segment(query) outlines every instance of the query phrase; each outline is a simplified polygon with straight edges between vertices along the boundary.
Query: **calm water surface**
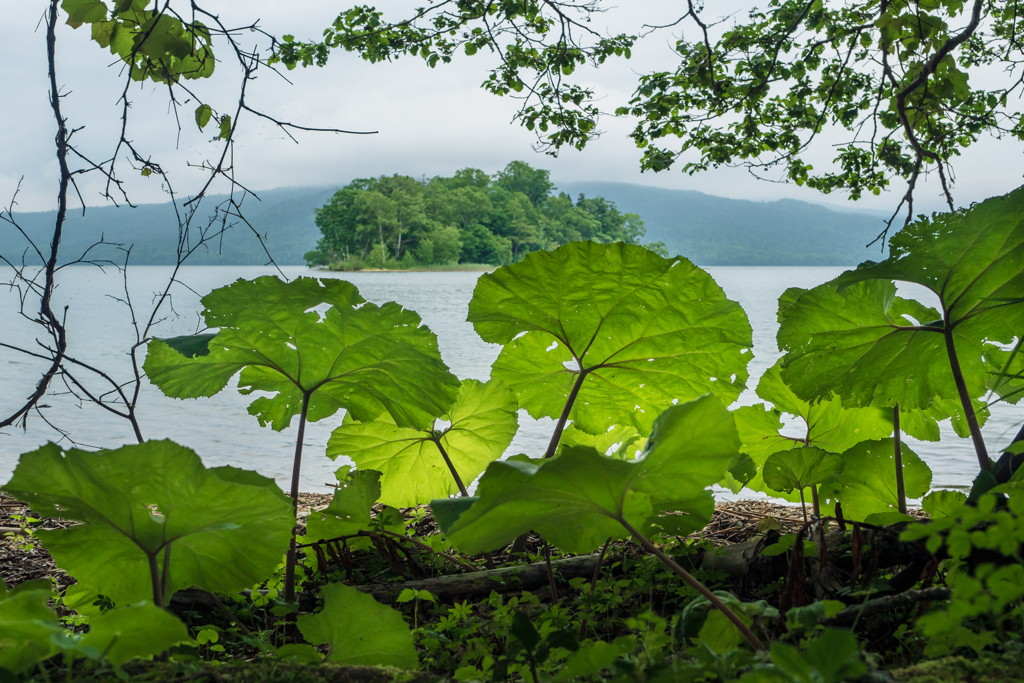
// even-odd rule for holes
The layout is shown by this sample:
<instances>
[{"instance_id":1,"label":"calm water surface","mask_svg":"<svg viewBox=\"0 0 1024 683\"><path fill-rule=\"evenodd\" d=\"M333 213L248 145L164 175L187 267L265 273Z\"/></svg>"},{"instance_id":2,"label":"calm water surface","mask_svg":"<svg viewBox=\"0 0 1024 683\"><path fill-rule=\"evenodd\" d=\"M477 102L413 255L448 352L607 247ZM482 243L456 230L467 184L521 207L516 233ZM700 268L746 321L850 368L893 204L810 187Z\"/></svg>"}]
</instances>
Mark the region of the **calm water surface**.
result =
<instances>
[{"instance_id":1,"label":"calm water surface","mask_svg":"<svg viewBox=\"0 0 1024 683\"><path fill-rule=\"evenodd\" d=\"M258 470L288 488L295 436L294 427L279 433L262 427L245 411L251 399L228 388L213 398L181 401L164 397L155 387L145 384L139 406L140 422L146 439L169 438L196 450L208 466L228 464ZM500 347L483 342L465 320L478 272L380 273L324 273L301 267L284 267L287 278L308 275L342 278L354 283L366 299L377 304L392 300L419 313L426 325L437 334L442 358L460 378L486 379ZM124 350L135 341L122 276L115 271L102 272L92 267L71 267L60 272L57 305L68 307L69 355L103 369L122 382L130 379L130 363ZM833 278L845 269L837 267L712 267L707 269L730 297L745 307L755 334L748 389L738 403L747 405L759 402L752 389L761 375L779 356L775 341L777 297L789 286L811 287ZM268 267L185 267L181 279L188 285L174 288L172 306L164 311L156 336L194 333L199 321L200 297L218 286L272 272ZM127 422L91 404L81 405L68 394L48 397L45 415L83 445L101 448L136 442ZM943 427L943 445L909 442L934 470L933 487L968 486L978 467L970 441L957 438L948 426ZM343 459L334 463L322 454L330 433L341 422L341 414L306 426L302 490L324 491ZM7 415L19 406L35 385L43 364L0 347L0 413ZM0 483L7 480L20 454L60 437L37 416L31 416L27 428L0 430ZM171 272L169 267L145 266L129 270L128 289L137 314L147 316L155 296ZM6 291L0 293L0 341L30 347L38 333L30 323L17 317L17 296ZM545 449L553 427L553 420L533 420L520 410L520 430L507 453L539 454ZM984 431L991 452L1005 444L1018 430L1021 410L998 405ZM97 392L106 388L83 374ZM900 290L902 295L923 295L927 293ZM739 497L755 497L749 491Z\"/></svg>"}]
</instances>

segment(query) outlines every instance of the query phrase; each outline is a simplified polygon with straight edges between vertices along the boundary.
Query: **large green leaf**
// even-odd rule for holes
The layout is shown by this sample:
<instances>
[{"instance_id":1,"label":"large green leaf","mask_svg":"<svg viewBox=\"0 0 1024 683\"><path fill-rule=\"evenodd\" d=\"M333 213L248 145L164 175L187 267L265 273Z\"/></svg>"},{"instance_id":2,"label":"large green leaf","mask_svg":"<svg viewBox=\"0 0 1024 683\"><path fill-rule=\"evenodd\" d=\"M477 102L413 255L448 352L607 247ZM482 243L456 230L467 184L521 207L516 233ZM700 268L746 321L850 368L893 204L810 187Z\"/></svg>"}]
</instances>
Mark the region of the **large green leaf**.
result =
<instances>
[{"instance_id":1,"label":"large green leaf","mask_svg":"<svg viewBox=\"0 0 1024 683\"><path fill-rule=\"evenodd\" d=\"M238 371L241 393L268 392L273 396L256 398L248 412L276 430L283 430L300 411L305 394L311 396L307 419L314 421L330 416L345 407L357 420L372 420L387 411L401 427L424 427L450 407L459 383L440 359L436 338L415 313L390 302L379 307L362 301L352 284L337 280L320 281L303 277L287 283L266 275L251 281L240 280L203 297L206 324L221 330L208 344L209 354L187 357L178 351L185 344L179 337L172 346L161 340L151 340L144 367L149 377L167 395L180 399L216 395ZM323 314L312 309L323 304L331 305Z\"/></svg>"},{"instance_id":2,"label":"large green leaf","mask_svg":"<svg viewBox=\"0 0 1024 683\"><path fill-rule=\"evenodd\" d=\"M4 584L0 581L0 655L0 669L17 674L50 657L57 651L51 639L52 635L59 634L62 630L55 612L47 606L47 601L53 596L49 588L15 589L8 593Z\"/></svg>"},{"instance_id":3,"label":"large green leaf","mask_svg":"<svg viewBox=\"0 0 1024 683\"><path fill-rule=\"evenodd\" d=\"M451 423L446 428L435 430L436 421L422 429L398 427L388 414L370 422L358 422L346 415L342 425L332 433L327 448L328 457L349 456L360 469L373 469L382 473L380 500L386 504L403 507L413 506L460 492L444 458L446 454L464 484L468 485L493 461L502 455L511 442L518 428L516 397L505 383L496 379L486 382L469 379L463 381L455 402L439 419Z\"/></svg>"},{"instance_id":4,"label":"large green leaf","mask_svg":"<svg viewBox=\"0 0 1024 683\"><path fill-rule=\"evenodd\" d=\"M521 262L480 277L469 307L469 320L485 341L506 345L492 367L493 376L502 378L516 391L521 406L534 417L559 417L581 372L585 375L570 416L577 428L598 435L614 424L629 425L646 434L658 414L677 401L688 401L710 391L730 404L745 387L752 329L740 305L727 299L722 290L707 273L681 257L665 259L643 248L617 243L573 242L552 251L533 252Z\"/></svg>"},{"instance_id":5,"label":"large green leaf","mask_svg":"<svg viewBox=\"0 0 1024 683\"><path fill-rule=\"evenodd\" d=\"M721 479L739 456L739 442L732 416L716 397L707 396L670 408L657 418L643 454L633 461L603 455L588 446L567 447L558 458L534 461L510 460L491 463L478 484L476 501L466 510L464 501L434 501L435 515L450 540L464 552L476 553L500 547L519 534L532 529L557 546L570 552L591 552L609 537L620 538L628 535L621 521L641 530L654 524L671 533L688 533L706 524L713 510L713 500L707 488ZM451 515L449 508L460 508Z\"/></svg>"},{"instance_id":6,"label":"large green leaf","mask_svg":"<svg viewBox=\"0 0 1024 683\"><path fill-rule=\"evenodd\" d=\"M175 616L150 604L142 604L115 608L89 619L89 631L81 640L82 646L95 648L106 659L118 666L131 659L149 657L165 651L175 644L189 640L188 630L184 623Z\"/></svg>"},{"instance_id":7,"label":"large green leaf","mask_svg":"<svg viewBox=\"0 0 1024 683\"><path fill-rule=\"evenodd\" d=\"M934 397L957 398L956 389L948 361L941 328L924 324L940 318L938 311L896 296L894 283L875 280L855 284L840 291L836 280L807 291L780 313L779 345L786 353L781 376L797 395L810 401L830 398L833 392L851 407L900 405L920 409L928 408ZM979 357L975 370L974 375L981 369Z\"/></svg>"},{"instance_id":8,"label":"large green leaf","mask_svg":"<svg viewBox=\"0 0 1024 683\"><path fill-rule=\"evenodd\" d=\"M893 430L892 409L873 406L861 408L844 408L841 399L833 395L829 398L811 402L800 399L782 378L783 357L763 375L757 386L758 396L772 403L775 409L759 406L742 407L734 411L742 445L741 450L751 456L760 471L746 484L750 489L767 493L793 501L800 500L798 493L783 494L779 489L766 487L760 470L772 454L808 445L838 454L863 441L880 439L890 436ZM938 439L938 426L929 411L914 411L913 415L905 415L900 427L914 436ZM792 415L798 421L787 429L783 429L782 414ZM789 435L783 435L781 431L788 431Z\"/></svg>"},{"instance_id":9,"label":"large green leaf","mask_svg":"<svg viewBox=\"0 0 1024 683\"><path fill-rule=\"evenodd\" d=\"M977 399L984 395L991 373L998 371L998 353L992 343L1009 344L1024 328L1024 206L1024 188L1005 196L991 199L968 209L920 220L904 228L890 240L890 257L881 263L868 263L802 295L780 313L779 343L788 353L783 375L798 395L806 399L821 398L834 391L855 406L900 404L904 408L927 409L936 398L945 400L945 412L962 413L942 331L950 330L970 398ZM929 288L937 297L939 311L895 296L894 280L919 284Z\"/></svg>"},{"instance_id":10,"label":"large green leaf","mask_svg":"<svg viewBox=\"0 0 1024 683\"><path fill-rule=\"evenodd\" d=\"M647 440L632 426L615 425L599 435L592 435L575 428L572 424L564 429L559 442L559 449L575 446L591 446L604 455L613 455L620 459L633 459L642 452Z\"/></svg>"},{"instance_id":11,"label":"large green leaf","mask_svg":"<svg viewBox=\"0 0 1024 683\"><path fill-rule=\"evenodd\" d=\"M362 530L369 530L372 522L371 513L372 506L379 498L381 489L380 482L381 473L373 470L362 470L348 474L347 467L338 470L339 489L337 488L328 507L322 511L312 511L307 520L306 543L356 534Z\"/></svg>"},{"instance_id":12,"label":"large green leaf","mask_svg":"<svg viewBox=\"0 0 1024 683\"><path fill-rule=\"evenodd\" d=\"M822 486L820 495L833 501L837 498L841 501L844 515L849 519L862 521L871 514L898 511L898 502L895 463L894 442L892 438L860 443L842 454L845 465L835 482ZM902 444L901 451L906 498L921 498L930 490L932 471L906 444ZM833 505L822 506L831 512Z\"/></svg>"},{"instance_id":13,"label":"large green leaf","mask_svg":"<svg viewBox=\"0 0 1024 683\"><path fill-rule=\"evenodd\" d=\"M825 483L836 477L843 469L845 463L840 455L827 452L819 448L811 447L802 447L773 454L767 458L762 473L765 484L770 490L789 493Z\"/></svg>"},{"instance_id":14,"label":"large green leaf","mask_svg":"<svg viewBox=\"0 0 1024 683\"><path fill-rule=\"evenodd\" d=\"M419 661L413 642L413 634L399 612L377 602L373 597L346 585L335 583L322 587L324 604L323 611L313 615L299 615L297 625L304 638L314 645L327 644L331 647L327 660L351 666L391 666L409 670L418 669Z\"/></svg>"},{"instance_id":15,"label":"large green leaf","mask_svg":"<svg viewBox=\"0 0 1024 683\"><path fill-rule=\"evenodd\" d=\"M31 505L38 514L54 514L85 523L65 529L36 532L59 566L78 580L82 591L90 589L122 605L154 598L150 574L150 557L161 571L166 567L165 597L169 598L176 590L193 586L211 591L230 592L249 587L271 576L287 549L294 521L289 501L269 478L229 467L207 470L193 451L169 441L153 441L95 453L72 449L65 452L52 443L23 456L4 491Z\"/></svg>"}]
</instances>

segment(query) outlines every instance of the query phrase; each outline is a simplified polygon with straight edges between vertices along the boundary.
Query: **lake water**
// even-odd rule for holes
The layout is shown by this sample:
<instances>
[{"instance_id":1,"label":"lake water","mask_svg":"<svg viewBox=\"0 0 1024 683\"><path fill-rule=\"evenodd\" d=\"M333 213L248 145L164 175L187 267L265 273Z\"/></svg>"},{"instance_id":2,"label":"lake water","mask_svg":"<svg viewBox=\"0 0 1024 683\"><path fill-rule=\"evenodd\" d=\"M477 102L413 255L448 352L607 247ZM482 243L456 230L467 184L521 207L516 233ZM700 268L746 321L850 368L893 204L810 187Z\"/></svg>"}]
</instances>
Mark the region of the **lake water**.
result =
<instances>
[{"instance_id":1,"label":"lake water","mask_svg":"<svg viewBox=\"0 0 1024 683\"><path fill-rule=\"evenodd\" d=\"M145 438L169 438L194 449L208 466L228 464L253 469L275 478L284 489L289 485L295 435L294 427L279 433L262 427L245 410L251 399L232 390L233 384L213 398L181 401L164 397L154 386L144 384L138 412ZM465 320L478 272L369 273L324 273L301 267L283 267L286 277L305 275L343 278L355 284L366 299L377 304L392 300L419 313L425 324L436 333L443 359L460 378L486 379L500 347L483 342ZM66 305L70 355L100 368L121 382L132 378L126 350L134 340L130 312L124 304L124 282L120 272L89 267L68 267L59 273L55 310ZM754 356L749 366L751 387L738 402L745 405L759 402L752 390L761 374L780 356L775 343L777 298L788 286L811 287L836 277L843 267L712 267L707 269L730 297L745 307L754 331ZM180 278L189 286L173 290L173 307L166 310L155 335L167 337L196 331L201 295L235 280L274 272L270 267L184 267ZM47 397L46 417L85 447L111 447L136 441L127 422L92 404L81 405L68 394ZM970 440L960 439L944 424L942 445L908 441L935 471L933 487L966 487L978 470ZM301 488L305 491L326 491L339 464L322 455L330 432L341 422L341 414L306 427ZM10 415L32 390L45 364L0 347L0 414ZM27 431L10 428L0 431L0 483L8 479L20 454L60 437L37 416L31 415ZM148 315L156 292L162 288L172 270L168 267L146 266L130 268L127 287L138 314ZM39 329L17 315L17 294L0 290L0 341L24 347L33 345ZM537 455L544 451L553 427L553 420L533 420L520 410L520 430L508 452ZM999 404L983 431L991 452L996 453L1017 432L1023 411ZM106 388L83 374L95 392ZM759 497L745 491L738 497Z\"/></svg>"}]
</instances>

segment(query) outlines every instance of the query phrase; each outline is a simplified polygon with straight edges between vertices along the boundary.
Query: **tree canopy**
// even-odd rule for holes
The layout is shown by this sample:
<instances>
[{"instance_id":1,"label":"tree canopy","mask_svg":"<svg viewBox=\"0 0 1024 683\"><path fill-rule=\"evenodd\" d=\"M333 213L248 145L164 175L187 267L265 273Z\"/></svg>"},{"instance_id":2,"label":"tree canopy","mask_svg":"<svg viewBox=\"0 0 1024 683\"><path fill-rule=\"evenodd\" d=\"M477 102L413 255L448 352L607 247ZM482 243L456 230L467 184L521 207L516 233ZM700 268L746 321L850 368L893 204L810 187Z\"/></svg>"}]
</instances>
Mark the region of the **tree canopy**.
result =
<instances>
[{"instance_id":1,"label":"tree canopy","mask_svg":"<svg viewBox=\"0 0 1024 683\"><path fill-rule=\"evenodd\" d=\"M553 249L570 241L621 242L638 245L646 230L639 215L619 212L614 203L603 198L579 196L575 202L565 193L556 194L547 170L535 169L521 161L514 161L492 177L477 169L465 168L451 176L419 180L400 175L353 180L316 211L315 220L323 235L316 248L305 256L307 262L344 268L371 267L375 268L458 263L508 264L518 261L530 252ZM657 243L644 246L664 252L664 245Z\"/></svg>"},{"instance_id":2,"label":"tree canopy","mask_svg":"<svg viewBox=\"0 0 1024 683\"><path fill-rule=\"evenodd\" d=\"M1015 100L1023 86L1019 3L997 0L769 0L766 5L719 18L714 5L692 0L682 6L676 20L661 26L642 25L649 18L638 13L634 33L600 34L591 21L611 3L550 0L476 2L437 2L390 21L373 6L357 6L343 10L321 40L304 42L287 35L274 56L288 66L325 64L332 50L352 51L372 62L416 55L432 66L486 50L500 58L482 84L491 93L522 99L516 118L554 152L566 144L581 149L597 134L598 94L579 77L578 69L618 57L629 58L637 40L660 38L659 31L672 30L676 58L661 69L640 75L633 96L613 112L637 121L631 136L642 150L641 168L660 172L680 162L685 173L726 165L744 165L758 174L776 168L786 180L825 192L846 191L854 200L866 192L878 193L899 178L908 183L900 205L907 207L907 223L913 218L913 192L921 175L937 171L950 209L954 209L951 162L984 134L1024 139L1024 121ZM836 133L824 145L839 140L831 166L815 168L807 155L824 132Z\"/></svg>"}]
</instances>

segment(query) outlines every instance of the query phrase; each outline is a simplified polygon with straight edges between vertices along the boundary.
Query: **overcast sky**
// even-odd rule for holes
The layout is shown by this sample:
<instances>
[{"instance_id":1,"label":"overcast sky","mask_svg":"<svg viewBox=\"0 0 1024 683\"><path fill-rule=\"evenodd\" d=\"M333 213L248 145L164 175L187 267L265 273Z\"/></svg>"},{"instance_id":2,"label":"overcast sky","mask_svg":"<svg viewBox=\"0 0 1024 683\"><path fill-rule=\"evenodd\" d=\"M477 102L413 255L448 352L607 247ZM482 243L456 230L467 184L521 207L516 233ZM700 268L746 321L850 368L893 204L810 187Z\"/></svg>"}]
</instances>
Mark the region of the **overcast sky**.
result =
<instances>
[{"instance_id":1,"label":"overcast sky","mask_svg":"<svg viewBox=\"0 0 1024 683\"><path fill-rule=\"evenodd\" d=\"M741 169L721 169L690 177L675 169L657 174L639 172L640 152L627 136L633 125L629 120L606 118L599 125L604 135L582 152L565 149L557 159L533 151L535 136L511 122L518 102L490 95L478 87L492 61L487 57L464 58L432 70L419 61L405 58L393 64L369 65L351 54L335 53L326 68L299 69L286 73L292 84L267 71L252 86L249 103L274 116L304 125L380 131L371 137L300 133L297 145L272 126L250 117L242 121L234 154L239 181L256 190L299 185L342 185L354 178L396 173L417 176L448 175L460 168L475 167L493 173L515 158L551 170L554 181L614 181L700 191L721 196L759 200L794 198L854 208L842 195L825 196L793 185L758 181ZM5 206L23 176L18 210L33 211L54 209L57 177L53 145L54 121L48 105L42 0L22 0L7 4L0 41L4 89L0 202ZM61 24L57 34L58 82L66 93L64 108L71 127L86 126L74 137L84 155L98 161L110 157L120 123L117 102L123 85L112 57L90 40L87 27L76 30ZM176 190L186 194L197 189L203 174L186 166L201 161L214 151L210 131L199 133L192 118L195 103L182 107L180 140L164 89L149 84L131 89L132 113L129 136L141 150L172 172ZM206 6L219 12L226 25L243 25L257 18L267 32L314 39L348 3L301 0L210 0ZM957 163L956 200L961 206L1019 186L1024 165L1019 145L985 139ZM672 32L663 32L641 44L630 61L621 61L587 73L588 83L602 96L601 107L610 111L628 100L640 73L673 68ZM620 7L594 19L593 27L604 32L636 32L640 24L672 21L683 2L664 0L620 0ZM198 85L201 96L222 112L232 110L239 72L227 61L219 65L213 82ZM133 202L165 201L158 180L127 173ZM897 185L889 193L863 200L858 207L892 211L904 187ZM937 182L928 182L919 191L918 208L940 210ZM83 179L81 186L87 205L101 205L97 180ZM826 143L810 156L817 169L826 166L832 154ZM712 10L722 12L747 6L745 2L716 0ZM381 4L402 13L421 3L395 1ZM255 44L256 37L246 34L242 44ZM222 45L217 57L226 61L229 55Z\"/></svg>"}]
</instances>

